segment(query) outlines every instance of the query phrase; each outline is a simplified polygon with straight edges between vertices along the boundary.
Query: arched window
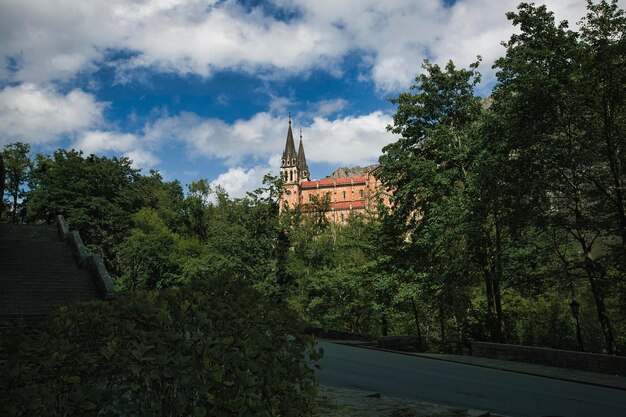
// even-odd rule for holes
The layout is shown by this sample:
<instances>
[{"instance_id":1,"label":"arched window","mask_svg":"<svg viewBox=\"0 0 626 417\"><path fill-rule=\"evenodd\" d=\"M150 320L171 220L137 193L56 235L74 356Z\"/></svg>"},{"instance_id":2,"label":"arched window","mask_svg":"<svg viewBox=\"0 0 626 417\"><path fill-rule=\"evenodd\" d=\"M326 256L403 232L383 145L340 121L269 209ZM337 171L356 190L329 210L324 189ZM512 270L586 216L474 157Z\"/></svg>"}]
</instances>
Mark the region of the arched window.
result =
<instances>
[{"instance_id":1,"label":"arched window","mask_svg":"<svg viewBox=\"0 0 626 417\"><path fill-rule=\"evenodd\" d=\"M294 157L292 160L292 165L296 166L294 165L296 165L296 160Z\"/></svg>"},{"instance_id":2,"label":"arched window","mask_svg":"<svg viewBox=\"0 0 626 417\"><path fill-rule=\"evenodd\" d=\"M290 182L293 181L293 171L290 171L289 174L290 179L289 180Z\"/></svg>"}]
</instances>

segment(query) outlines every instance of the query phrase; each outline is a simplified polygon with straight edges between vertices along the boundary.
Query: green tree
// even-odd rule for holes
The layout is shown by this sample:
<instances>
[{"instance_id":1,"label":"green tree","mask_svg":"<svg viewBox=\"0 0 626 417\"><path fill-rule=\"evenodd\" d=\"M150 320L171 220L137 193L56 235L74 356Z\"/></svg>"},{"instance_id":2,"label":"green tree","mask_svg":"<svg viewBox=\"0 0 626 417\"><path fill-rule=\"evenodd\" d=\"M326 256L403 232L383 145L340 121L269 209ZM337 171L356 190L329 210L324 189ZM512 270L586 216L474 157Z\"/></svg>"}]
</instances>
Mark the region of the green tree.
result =
<instances>
[{"instance_id":1,"label":"green tree","mask_svg":"<svg viewBox=\"0 0 626 417\"><path fill-rule=\"evenodd\" d=\"M209 212L210 198L214 191L209 183L207 179L201 179L191 183L187 186L188 192L184 202L184 209L185 215L184 217L185 231L189 236L194 236L203 241L207 239L207 231L209 219Z\"/></svg>"},{"instance_id":2,"label":"green tree","mask_svg":"<svg viewBox=\"0 0 626 417\"><path fill-rule=\"evenodd\" d=\"M29 156L30 150L30 145L22 142L13 143L5 145L2 151L2 157L4 161L5 180L4 189L11 196L12 218L13 223L17 222L18 199L24 195L24 186L27 182L32 164Z\"/></svg>"},{"instance_id":3,"label":"green tree","mask_svg":"<svg viewBox=\"0 0 626 417\"><path fill-rule=\"evenodd\" d=\"M266 185L260 189L250 193L245 198L231 199L226 192L218 187L215 191L215 203L208 204L204 207L206 228L205 235L206 255L197 266L198 270L210 274L226 270L230 271L252 282L267 295L276 295L279 290L277 283L278 253L285 250L278 222L278 195L273 179L267 176Z\"/></svg>"},{"instance_id":4,"label":"green tree","mask_svg":"<svg viewBox=\"0 0 626 417\"><path fill-rule=\"evenodd\" d=\"M160 219L164 221L167 227L171 230L178 233L183 233L184 229L184 195L183 190L180 184L177 180L170 182L164 181L161 175L158 171L151 170L148 175L137 175L134 179L131 187L130 194L134 196L136 206L150 208L156 211Z\"/></svg>"},{"instance_id":5,"label":"green tree","mask_svg":"<svg viewBox=\"0 0 626 417\"><path fill-rule=\"evenodd\" d=\"M116 276L119 272L115 261L115 249L127 235L132 227L131 215L145 204L145 196L137 192L135 185L141 178L138 170L132 168L130 160L126 158L110 158L91 155L85 157L82 153L74 150L58 150L51 156L37 155L30 179L30 209L35 217L42 218L47 211L65 215L70 227L79 230L84 241L94 250L102 254L109 269Z\"/></svg>"},{"instance_id":6,"label":"green tree","mask_svg":"<svg viewBox=\"0 0 626 417\"><path fill-rule=\"evenodd\" d=\"M451 61L443 68L425 60L423 67L425 72L416 78L416 84L410 88L418 93L402 93L390 102L398 106L390 131L402 135L398 141L385 147L381 159L380 179L386 187L393 190L393 209L389 215L391 221L404 226L404 231L416 270L428 280L421 285L428 289L429 297L437 301L442 347L444 347L446 322L451 315L456 317L455 308L472 279L468 241L468 221L469 217L467 187L472 174L473 127L482 113L481 100L474 93L473 88L480 80L477 61L467 69L457 69ZM488 272L485 279L485 286L489 301L488 314L492 340L500 340L502 319L498 286L499 276L495 275L487 257L477 258Z\"/></svg>"},{"instance_id":7,"label":"green tree","mask_svg":"<svg viewBox=\"0 0 626 417\"><path fill-rule=\"evenodd\" d=\"M120 266L121 274L119 286L123 289L133 290L138 289L152 289L168 287L178 280L179 273L177 264L174 259L174 255L176 248L177 236L168 229L164 222L153 209L144 208L132 216L135 225L130 234L121 244L117 250Z\"/></svg>"},{"instance_id":8,"label":"green tree","mask_svg":"<svg viewBox=\"0 0 626 417\"><path fill-rule=\"evenodd\" d=\"M626 75L623 69L626 64L626 13L618 7L617 0L603 1L595 4L588 0L588 14L581 20L580 43L580 74L576 79L582 100L579 129L583 131L587 141L595 146L587 147L595 151L595 156L603 163L594 165L594 170L587 174L593 183L609 201L613 214L614 229L621 238L622 260L626 266L626 221L624 188L626 159Z\"/></svg>"},{"instance_id":9,"label":"green tree","mask_svg":"<svg viewBox=\"0 0 626 417\"><path fill-rule=\"evenodd\" d=\"M623 119L624 77L619 70L620 54L616 52L624 48L624 17L614 2L603 1L596 5L588 3L589 15L584 19L580 34L569 30L566 22L556 23L552 13L544 6L537 6L521 3L517 12L506 15L521 30L506 42L507 54L497 61L499 83L495 89L493 110L499 120L499 139L505 143L500 156L506 155L519 170L503 177L511 184L520 185L519 176L528 184L522 187L530 198L516 201L535 215L533 222L535 228L556 237L554 249L568 271L573 268L584 271L594 297L598 320L603 332L606 350L613 354L616 349L614 332L605 302L606 292L610 284L607 271L612 263L608 250L617 235L623 243L623 198L621 194L621 158ZM566 235L578 245L579 251L563 250L568 244Z\"/></svg>"}]
</instances>

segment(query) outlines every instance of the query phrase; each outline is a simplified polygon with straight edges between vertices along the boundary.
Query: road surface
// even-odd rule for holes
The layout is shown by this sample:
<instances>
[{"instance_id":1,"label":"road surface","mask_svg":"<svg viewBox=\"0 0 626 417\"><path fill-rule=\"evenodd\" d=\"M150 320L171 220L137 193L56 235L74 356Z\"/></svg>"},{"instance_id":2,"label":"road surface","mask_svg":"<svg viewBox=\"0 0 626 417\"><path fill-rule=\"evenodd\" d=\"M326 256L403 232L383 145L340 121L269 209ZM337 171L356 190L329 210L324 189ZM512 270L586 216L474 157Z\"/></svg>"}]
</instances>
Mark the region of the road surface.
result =
<instances>
[{"instance_id":1,"label":"road surface","mask_svg":"<svg viewBox=\"0 0 626 417\"><path fill-rule=\"evenodd\" d=\"M321 368L317 375L322 385L365 390L393 396L460 407L485 410L510 416L529 417L557 416L570 417L626 417L626 391L552 379L419 357L348 346L319 340L319 344L324 350L324 356L320 362Z\"/></svg>"}]
</instances>

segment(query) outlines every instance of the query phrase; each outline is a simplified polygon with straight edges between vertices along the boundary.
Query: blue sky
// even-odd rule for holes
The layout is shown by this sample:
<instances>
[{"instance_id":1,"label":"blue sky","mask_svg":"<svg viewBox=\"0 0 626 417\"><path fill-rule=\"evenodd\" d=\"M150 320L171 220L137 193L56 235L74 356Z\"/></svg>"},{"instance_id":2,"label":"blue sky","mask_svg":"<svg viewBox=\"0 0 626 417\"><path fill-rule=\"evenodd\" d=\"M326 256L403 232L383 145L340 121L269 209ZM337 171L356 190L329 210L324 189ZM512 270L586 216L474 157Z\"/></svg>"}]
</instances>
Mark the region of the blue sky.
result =
<instances>
[{"instance_id":1,"label":"blue sky","mask_svg":"<svg viewBox=\"0 0 626 417\"><path fill-rule=\"evenodd\" d=\"M504 52L499 42L508 39L513 30L504 13L515 9L517 2L506 0L239 0L19 0L0 0L0 145L19 140L30 143L34 152L49 153L58 148L78 148L89 154L128 156L137 168L160 170L167 180L179 179L183 185L201 177L223 186L235 197L258 186L263 174L277 171L285 139L288 114L292 113L294 129L302 131L312 177L321 178L340 166L364 165L376 162L383 146L396 139L385 129L395 109L386 99L408 89L425 57L442 64L451 58L458 65L468 65L478 55L483 56L481 94L487 94L494 81L493 60ZM576 22L585 12L585 0L555 0L546 2L557 18Z\"/></svg>"}]
</instances>

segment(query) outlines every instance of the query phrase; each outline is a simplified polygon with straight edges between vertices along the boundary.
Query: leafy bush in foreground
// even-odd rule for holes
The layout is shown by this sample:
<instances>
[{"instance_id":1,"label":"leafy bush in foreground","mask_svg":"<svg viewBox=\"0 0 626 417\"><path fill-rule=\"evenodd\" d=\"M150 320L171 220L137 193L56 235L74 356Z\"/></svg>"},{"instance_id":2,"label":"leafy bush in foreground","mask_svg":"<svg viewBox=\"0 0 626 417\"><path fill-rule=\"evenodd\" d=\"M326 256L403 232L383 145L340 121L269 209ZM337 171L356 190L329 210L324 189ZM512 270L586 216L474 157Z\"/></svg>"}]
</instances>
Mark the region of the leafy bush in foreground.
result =
<instances>
[{"instance_id":1,"label":"leafy bush in foreground","mask_svg":"<svg viewBox=\"0 0 626 417\"><path fill-rule=\"evenodd\" d=\"M320 355L312 347L312 339L300 334L300 324L292 312L265 299L244 282L225 278L158 292L134 292L110 303L100 302L81 303L59 309L50 320L33 332L27 334L5 328L0 344L0 414L38 416L100 415L107 416L293 416L308 415L314 404L316 382L311 365Z\"/></svg>"}]
</instances>

